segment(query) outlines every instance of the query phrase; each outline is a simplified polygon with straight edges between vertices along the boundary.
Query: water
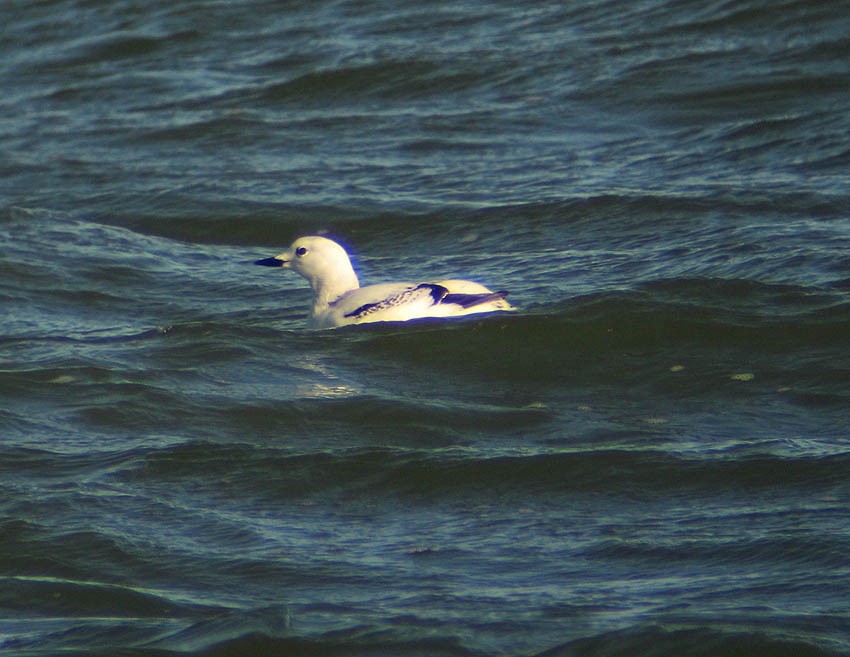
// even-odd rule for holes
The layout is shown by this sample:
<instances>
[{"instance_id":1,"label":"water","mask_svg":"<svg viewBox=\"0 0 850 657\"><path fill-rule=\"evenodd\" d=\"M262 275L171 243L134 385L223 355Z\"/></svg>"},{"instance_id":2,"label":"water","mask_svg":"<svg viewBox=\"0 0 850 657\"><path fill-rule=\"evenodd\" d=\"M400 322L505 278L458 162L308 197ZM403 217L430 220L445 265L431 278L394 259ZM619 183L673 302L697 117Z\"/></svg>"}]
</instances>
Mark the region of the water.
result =
<instances>
[{"instance_id":1,"label":"water","mask_svg":"<svg viewBox=\"0 0 850 657\"><path fill-rule=\"evenodd\" d=\"M0 167L0 648L9 656L86 655L849 655L850 403L850 271L848 207L850 13L845 2L454 3L70 2L8 3L1 40ZM303 234L327 232L350 246L363 282L455 276L510 290L517 314L315 332L306 328L307 288L291 273L250 266Z\"/></svg>"}]
</instances>

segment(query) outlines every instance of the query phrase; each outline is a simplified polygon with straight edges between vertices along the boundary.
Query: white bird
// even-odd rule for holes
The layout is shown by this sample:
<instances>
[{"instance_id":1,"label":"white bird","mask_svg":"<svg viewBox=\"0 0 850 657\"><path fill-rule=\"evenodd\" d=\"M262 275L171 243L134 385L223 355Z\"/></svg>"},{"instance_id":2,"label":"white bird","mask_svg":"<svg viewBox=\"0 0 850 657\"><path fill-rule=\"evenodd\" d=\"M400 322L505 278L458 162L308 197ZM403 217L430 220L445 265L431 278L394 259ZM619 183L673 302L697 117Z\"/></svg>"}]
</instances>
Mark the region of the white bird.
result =
<instances>
[{"instance_id":1,"label":"white bird","mask_svg":"<svg viewBox=\"0 0 850 657\"><path fill-rule=\"evenodd\" d=\"M417 283L385 283L361 287L348 255L342 246L331 240L317 235L298 238L288 250L276 256L256 261L257 265L281 267L291 269L307 279L312 289L313 296L310 320L314 328L327 328L355 324L386 321L406 321L414 319L448 317L515 309L505 299L507 293L502 291L495 292L473 281L451 279Z\"/></svg>"}]
</instances>

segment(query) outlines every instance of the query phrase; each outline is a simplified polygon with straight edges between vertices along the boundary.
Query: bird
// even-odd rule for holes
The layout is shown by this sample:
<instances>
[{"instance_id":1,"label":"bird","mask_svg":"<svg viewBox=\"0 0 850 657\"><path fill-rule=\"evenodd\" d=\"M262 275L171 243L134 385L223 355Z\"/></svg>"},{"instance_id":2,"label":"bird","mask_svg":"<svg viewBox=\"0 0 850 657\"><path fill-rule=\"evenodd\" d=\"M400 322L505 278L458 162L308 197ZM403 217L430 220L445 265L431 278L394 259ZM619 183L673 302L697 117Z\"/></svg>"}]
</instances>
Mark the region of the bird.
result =
<instances>
[{"instance_id":1,"label":"bird","mask_svg":"<svg viewBox=\"0 0 850 657\"><path fill-rule=\"evenodd\" d=\"M255 261L256 265L290 269L304 277L310 284L313 296L309 319L313 328L328 328L376 322L401 322L425 318L443 318L515 309L506 299L507 291L493 291L482 285L468 280L449 279L415 283L408 282L382 283L361 287L346 250L337 242L321 236L306 236L296 239L288 249L276 256Z\"/></svg>"}]
</instances>

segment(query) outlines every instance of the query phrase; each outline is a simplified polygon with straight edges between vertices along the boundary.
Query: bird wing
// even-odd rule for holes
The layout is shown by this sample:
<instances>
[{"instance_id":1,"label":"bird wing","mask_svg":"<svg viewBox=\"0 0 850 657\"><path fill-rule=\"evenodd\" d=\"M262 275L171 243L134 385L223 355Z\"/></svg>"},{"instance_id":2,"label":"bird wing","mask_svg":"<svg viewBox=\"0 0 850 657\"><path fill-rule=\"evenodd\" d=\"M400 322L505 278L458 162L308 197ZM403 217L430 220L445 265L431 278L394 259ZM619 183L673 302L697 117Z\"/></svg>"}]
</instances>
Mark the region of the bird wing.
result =
<instances>
[{"instance_id":1,"label":"bird wing","mask_svg":"<svg viewBox=\"0 0 850 657\"><path fill-rule=\"evenodd\" d=\"M421 318L450 317L497 310L513 310L512 306L505 300L506 292L494 292L478 284L466 281L441 281L436 283L421 283L379 284L353 290L331 304L326 315L319 320L319 325L332 326L362 323L404 321Z\"/></svg>"},{"instance_id":2,"label":"bird wing","mask_svg":"<svg viewBox=\"0 0 850 657\"><path fill-rule=\"evenodd\" d=\"M344 317L353 322L370 321L388 321L410 319L427 313L427 309L441 302L448 295L448 289L441 285L430 283L423 283L416 285L409 285L399 291L378 300L364 303L345 313Z\"/></svg>"}]
</instances>

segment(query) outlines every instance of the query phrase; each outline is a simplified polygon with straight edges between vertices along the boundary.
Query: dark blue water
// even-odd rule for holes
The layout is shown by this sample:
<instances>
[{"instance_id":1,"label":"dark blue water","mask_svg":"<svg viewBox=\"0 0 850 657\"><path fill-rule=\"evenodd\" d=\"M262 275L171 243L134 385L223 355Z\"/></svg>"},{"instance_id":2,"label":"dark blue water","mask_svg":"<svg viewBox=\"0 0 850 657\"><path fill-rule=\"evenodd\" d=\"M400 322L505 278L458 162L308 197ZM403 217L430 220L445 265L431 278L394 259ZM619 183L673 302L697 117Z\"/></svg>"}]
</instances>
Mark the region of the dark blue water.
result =
<instances>
[{"instance_id":1,"label":"dark blue water","mask_svg":"<svg viewBox=\"0 0 850 657\"><path fill-rule=\"evenodd\" d=\"M7 2L0 42L0 649L9 657L231 655L850 656L850 192L850 9L846 2L593 2L553 3L161 2ZM295 274L250 266L304 234L332 235L350 247L363 283L463 276L509 292L519 313L448 321L311 331L305 321L309 292Z\"/></svg>"}]
</instances>

